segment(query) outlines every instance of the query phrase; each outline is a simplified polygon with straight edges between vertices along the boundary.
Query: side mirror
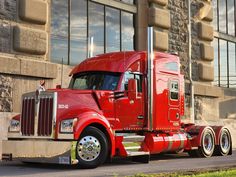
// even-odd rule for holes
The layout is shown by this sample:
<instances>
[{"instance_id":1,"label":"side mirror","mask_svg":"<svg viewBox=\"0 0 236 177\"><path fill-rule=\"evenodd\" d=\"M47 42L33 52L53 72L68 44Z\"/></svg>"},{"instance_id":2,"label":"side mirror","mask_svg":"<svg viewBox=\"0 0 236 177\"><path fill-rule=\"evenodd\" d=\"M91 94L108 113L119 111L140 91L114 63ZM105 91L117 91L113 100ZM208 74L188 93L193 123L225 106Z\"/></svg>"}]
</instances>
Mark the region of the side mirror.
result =
<instances>
[{"instance_id":1,"label":"side mirror","mask_svg":"<svg viewBox=\"0 0 236 177\"><path fill-rule=\"evenodd\" d=\"M128 84L128 98L131 100L135 100L137 97L137 80L135 79L129 79Z\"/></svg>"}]
</instances>

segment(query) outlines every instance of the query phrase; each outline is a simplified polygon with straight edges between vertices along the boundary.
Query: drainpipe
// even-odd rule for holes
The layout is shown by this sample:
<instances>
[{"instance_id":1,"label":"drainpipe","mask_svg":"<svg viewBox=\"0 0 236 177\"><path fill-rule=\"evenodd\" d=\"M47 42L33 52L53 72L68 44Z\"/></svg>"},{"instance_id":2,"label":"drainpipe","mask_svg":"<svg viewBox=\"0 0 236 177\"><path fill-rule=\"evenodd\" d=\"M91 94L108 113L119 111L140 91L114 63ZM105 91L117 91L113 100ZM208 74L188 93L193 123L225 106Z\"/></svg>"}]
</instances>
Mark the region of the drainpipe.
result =
<instances>
[{"instance_id":1,"label":"drainpipe","mask_svg":"<svg viewBox=\"0 0 236 177\"><path fill-rule=\"evenodd\" d=\"M148 71L147 76L148 88L147 92L148 98L148 125L149 131L152 131L153 129L153 59L154 55L153 48L153 27L148 27L148 43L147 60L147 69Z\"/></svg>"},{"instance_id":2,"label":"drainpipe","mask_svg":"<svg viewBox=\"0 0 236 177\"><path fill-rule=\"evenodd\" d=\"M194 87L192 77L192 43L191 34L192 36L191 27L191 0L188 0L188 41L189 39L188 44L189 42L188 48L189 54L188 52L189 64L188 62L189 66L189 73L190 89L190 119L191 123L194 123L195 122L195 118L194 103Z\"/></svg>"}]
</instances>

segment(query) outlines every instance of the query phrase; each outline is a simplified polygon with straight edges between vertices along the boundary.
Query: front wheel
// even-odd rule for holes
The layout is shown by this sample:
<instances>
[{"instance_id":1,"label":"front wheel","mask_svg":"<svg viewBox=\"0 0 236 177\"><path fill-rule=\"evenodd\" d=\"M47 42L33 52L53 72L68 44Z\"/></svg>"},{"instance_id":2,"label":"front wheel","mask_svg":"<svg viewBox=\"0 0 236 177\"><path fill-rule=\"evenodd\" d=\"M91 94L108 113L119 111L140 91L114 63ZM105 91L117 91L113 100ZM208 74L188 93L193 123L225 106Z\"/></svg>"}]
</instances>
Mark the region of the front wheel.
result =
<instances>
[{"instance_id":1,"label":"front wheel","mask_svg":"<svg viewBox=\"0 0 236 177\"><path fill-rule=\"evenodd\" d=\"M107 138L104 133L95 127L89 126L83 131L77 143L76 152L77 158L79 162L79 166L83 168L95 168L105 162L106 159L108 154L108 143Z\"/></svg>"}]
</instances>

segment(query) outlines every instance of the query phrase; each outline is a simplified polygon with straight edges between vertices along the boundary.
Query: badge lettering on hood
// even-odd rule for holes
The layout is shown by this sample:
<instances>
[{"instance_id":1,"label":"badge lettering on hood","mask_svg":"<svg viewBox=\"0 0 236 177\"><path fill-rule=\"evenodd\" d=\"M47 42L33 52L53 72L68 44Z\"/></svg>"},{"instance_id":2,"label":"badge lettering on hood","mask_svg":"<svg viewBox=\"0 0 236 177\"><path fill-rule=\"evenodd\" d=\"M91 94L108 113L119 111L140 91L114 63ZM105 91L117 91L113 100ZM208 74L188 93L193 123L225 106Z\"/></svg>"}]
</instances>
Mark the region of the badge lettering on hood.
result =
<instances>
[{"instance_id":1,"label":"badge lettering on hood","mask_svg":"<svg viewBox=\"0 0 236 177\"><path fill-rule=\"evenodd\" d=\"M58 109L68 109L69 107L69 105L67 104L58 104Z\"/></svg>"}]
</instances>

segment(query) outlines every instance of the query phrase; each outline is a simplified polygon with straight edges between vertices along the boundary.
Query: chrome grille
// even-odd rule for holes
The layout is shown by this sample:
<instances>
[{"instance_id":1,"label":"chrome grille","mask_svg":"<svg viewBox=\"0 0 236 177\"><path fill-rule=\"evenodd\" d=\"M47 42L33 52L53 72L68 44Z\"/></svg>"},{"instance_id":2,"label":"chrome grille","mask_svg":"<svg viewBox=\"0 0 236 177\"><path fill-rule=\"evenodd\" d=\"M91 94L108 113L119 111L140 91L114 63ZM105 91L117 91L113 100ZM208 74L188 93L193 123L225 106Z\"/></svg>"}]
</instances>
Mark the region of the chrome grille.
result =
<instances>
[{"instance_id":1,"label":"chrome grille","mask_svg":"<svg viewBox=\"0 0 236 177\"><path fill-rule=\"evenodd\" d=\"M35 117L35 98L33 97L26 97L23 99L22 106L21 123L21 129L22 135L27 136L34 135L34 131Z\"/></svg>"},{"instance_id":2,"label":"chrome grille","mask_svg":"<svg viewBox=\"0 0 236 177\"><path fill-rule=\"evenodd\" d=\"M43 98L40 98L39 112L38 121L38 136L47 136L51 135L52 131L52 127L53 111L53 98L51 97L47 97Z\"/></svg>"},{"instance_id":3,"label":"chrome grille","mask_svg":"<svg viewBox=\"0 0 236 177\"><path fill-rule=\"evenodd\" d=\"M37 100L35 92L30 92L32 93L27 93L22 96L22 102L21 123L21 132L23 136L32 136L47 137L52 135L52 128L53 128L56 117L56 108L57 102L56 104L57 98L56 93L52 92L41 92Z\"/></svg>"}]
</instances>

